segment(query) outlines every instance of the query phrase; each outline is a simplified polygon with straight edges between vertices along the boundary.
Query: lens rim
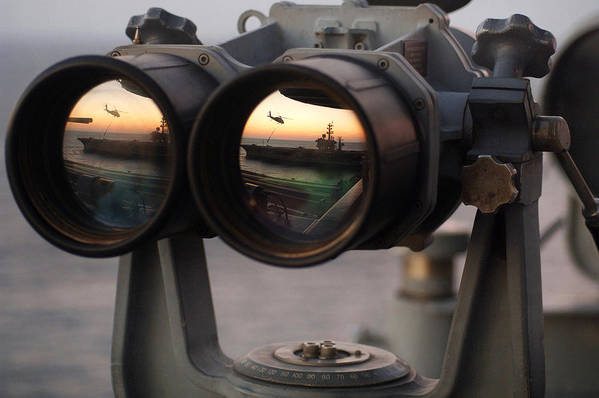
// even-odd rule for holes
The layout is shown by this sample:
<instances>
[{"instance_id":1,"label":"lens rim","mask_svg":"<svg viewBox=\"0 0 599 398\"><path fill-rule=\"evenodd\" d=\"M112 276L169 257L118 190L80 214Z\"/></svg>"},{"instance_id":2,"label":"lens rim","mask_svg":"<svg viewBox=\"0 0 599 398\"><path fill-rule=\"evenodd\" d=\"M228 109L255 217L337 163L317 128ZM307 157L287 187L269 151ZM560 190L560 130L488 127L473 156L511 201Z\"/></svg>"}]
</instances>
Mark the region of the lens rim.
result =
<instances>
[{"instance_id":1,"label":"lens rim","mask_svg":"<svg viewBox=\"0 0 599 398\"><path fill-rule=\"evenodd\" d=\"M215 187L214 184L202 184L202 188L198 190L196 184L192 185L193 192L199 203L219 204L208 208L200 207L205 217L212 219L215 214L219 220L211 225L223 239L229 242L246 254L266 262L289 266L301 266L307 257L318 262L338 252L338 248L352 239L367 216L365 211L358 212L358 216L347 222L342 232L336 234L324 244L315 242L302 245L300 252L291 251L299 247L282 238L252 215L243 201L231 201L230 198L242 194L243 187L239 164L239 145L244 125L253 109L269 94L289 83L308 78L309 85L319 84L318 87L328 94L341 99L352 108L363 126L366 136L367 155L373 160L377 156L372 143L370 126L356 103L341 85L336 84L324 75L307 75L304 68L293 66L289 69L281 69L277 66L269 66L270 81L276 80L278 84L272 85L262 80L260 87L254 87L250 94L240 98L236 93L249 93L246 86L250 84L255 71L250 72L241 79L220 88L208 102L198 117L198 123L194 127L190 146L189 173L192 181L210 179L214 175L205 168L209 153L208 146L201 145L196 131L209 131L210 127L200 125L213 119L214 109L224 102L229 102L231 96L237 96L235 113L227 123L239 125L239 135L230 135L219 150L232 149L222 158L233 163L221 168L222 178L229 197L221 197L222 191L213 190L216 200L207 199L208 187ZM364 191L364 195L359 206L361 210L368 210L372 200L377 171L376 162L369 162L368 172L371 182ZM198 156L193 156L195 149L199 149ZM240 222L230 222L237 218ZM259 70L258 74L262 74L264 70ZM229 132L236 127L229 127ZM240 108L246 112L239 112Z\"/></svg>"},{"instance_id":2,"label":"lens rim","mask_svg":"<svg viewBox=\"0 0 599 398\"><path fill-rule=\"evenodd\" d=\"M201 112L193 128L188 157L188 167L193 194L204 217L213 229L228 243L243 253L260 261L279 266L296 267L311 266L327 260L360 243L355 239L373 212L373 200L378 193L381 176L380 166L384 156L389 154L377 147L377 133L373 129L366 112L346 85L327 74L299 62L267 65L247 72L222 86L212 95ZM307 81L333 97L341 98L356 114L364 129L367 145L369 182L364 188L364 194L358 214L339 232L332 239L303 247L299 251L297 245L275 235L248 212L247 206L235 197L235 186L241 187L239 160L239 143L244 125L252 110L269 94L286 82ZM218 119L228 124L228 131L237 130L240 134L231 134L227 137L213 136L210 132ZM340 57L327 58L350 63L371 73L377 73L370 66ZM223 118L223 110L232 104L236 106L227 119ZM420 137L417 124L413 122L414 136ZM397 100L407 105L396 89ZM371 81L366 84L379 85L380 81ZM230 151L235 146L236 155ZM221 159L228 159L226 166ZM409 112L409 107L405 105L404 110Z\"/></svg>"},{"instance_id":3,"label":"lens rim","mask_svg":"<svg viewBox=\"0 0 599 398\"><path fill-rule=\"evenodd\" d=\"M168 216L167 209L172 206L185 176L184 149L180 138L182 127L169 97L157 83L141 69L123 60L105 56L90 55L71 58L52 66L37 77L28 87L19 101L11 118L7 134L5 156L10 186L19 207L33 228L53 244L71 253L91 257L111 257L131 251L135 246L155 235L164 224ZM74 208L66 209L64 202L58 200L66 195L73 196L72 190L65 191L66 177L64 170L62 144L67 117L75 104L85 93L102 83L119 78L127 79L136 85L151 98L167 120L172 138L169 144L169 184L163 202L154 216L140 226L113 233L95 223L83 223L87 218L82 213L72 218ZM40 157L43 167L39 170L32 170L32 165L41 165L35 157ZM37 111L35 121L30 117L33 111ZM52 146L39 145L40 139Z\"/></svg>"}]
</instances>

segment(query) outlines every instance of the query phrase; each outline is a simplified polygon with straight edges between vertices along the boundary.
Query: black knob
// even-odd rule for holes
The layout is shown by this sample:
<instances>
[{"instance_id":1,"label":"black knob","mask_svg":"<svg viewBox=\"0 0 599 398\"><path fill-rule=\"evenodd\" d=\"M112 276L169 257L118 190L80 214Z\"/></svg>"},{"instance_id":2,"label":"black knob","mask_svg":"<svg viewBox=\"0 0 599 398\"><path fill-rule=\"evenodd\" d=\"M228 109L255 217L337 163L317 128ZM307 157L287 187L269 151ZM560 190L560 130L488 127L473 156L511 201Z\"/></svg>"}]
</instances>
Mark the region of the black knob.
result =
<instances>
[{"instance_id":1,"label":"black knob","mask_svg":"<svg viewBox=\"0 0 599 398\"><path fill-rule=\"evenodd\" d=\"M478 64L493 70L493 77L522 77L527 76L541 78L550 72L550 56L555 53L556 43L554 36L548 31L539 28L526 16L519 14L515 14L506 19L488 19L479 25L476 34L476 41L472 50L472 58Z\"/></svg>"},{"instance_id":2,"label":"black knob","mask_svg":"<svg viewBox=\"0 0 599 398\"><path fill-rule=\"evenodd\" d=\"M138 37L136 43L140 42L144 44L202 44L196 36L196 25L188 19L174 15L161 8L150 8L145 14L141 15L132 16L129 21L126 30L126 35L133 41L136 36L136 30L138 30Z\"/></svg>"}]
</instances>

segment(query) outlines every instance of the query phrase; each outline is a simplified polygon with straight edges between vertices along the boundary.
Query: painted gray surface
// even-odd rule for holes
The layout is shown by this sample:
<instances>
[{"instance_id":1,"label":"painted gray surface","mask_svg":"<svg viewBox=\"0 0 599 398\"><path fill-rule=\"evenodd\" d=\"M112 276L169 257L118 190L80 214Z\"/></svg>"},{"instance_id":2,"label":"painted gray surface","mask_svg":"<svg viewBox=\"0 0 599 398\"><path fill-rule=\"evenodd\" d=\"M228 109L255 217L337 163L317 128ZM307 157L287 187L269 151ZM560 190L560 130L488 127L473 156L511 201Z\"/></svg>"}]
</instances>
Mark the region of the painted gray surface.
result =
<instances>
[{"instance_id":1,"label":"painted gray surface","mask_svg":"<svg viewBox=\"0 0 599 398\"><path fill-rule=\"evenodd\" d=\"M124 28L129 15L140 13L157 4L143 1L61 2L3 2L3 22L0 28L0 196L0 374L0 397L111 397L109 373L110 339L116 276L116 259L92 260L65 254L45 243L26 223L18 211L7 186L4 165L3 142L9 115L20 94L35 75L54 62L71 55L106 52L116 45L126 43ZM206 244L219 330L225 351L235 357L258 345L280 340L328 337L344 340L351 339L359 325L382 326L398 279L398 250L348 253L330 264L307 270L285 270L264 266L242 257L214 238ZM452 17L453 24L473 30L485 16L504 17L513 12L529 14L535 23L560 35L577 30L574 26L599 11L596 1L578 1L575 8L558 1L475 1ZM558 233L543 250L544 301L547 308L564 308L573 303L599 301L599 289L571 267L563 237ZM234 34L238 13L251 6L266 12L270 2L219 2L218 6L181 0L160 4L170 11L187 16L197 23L200 38L211 44ZM565 187L557 169L548 163L541 206L541 229L565 211ZM462 209L456 218L468 222L472 220L472 210Z\"/></svg>"}]
</instances>

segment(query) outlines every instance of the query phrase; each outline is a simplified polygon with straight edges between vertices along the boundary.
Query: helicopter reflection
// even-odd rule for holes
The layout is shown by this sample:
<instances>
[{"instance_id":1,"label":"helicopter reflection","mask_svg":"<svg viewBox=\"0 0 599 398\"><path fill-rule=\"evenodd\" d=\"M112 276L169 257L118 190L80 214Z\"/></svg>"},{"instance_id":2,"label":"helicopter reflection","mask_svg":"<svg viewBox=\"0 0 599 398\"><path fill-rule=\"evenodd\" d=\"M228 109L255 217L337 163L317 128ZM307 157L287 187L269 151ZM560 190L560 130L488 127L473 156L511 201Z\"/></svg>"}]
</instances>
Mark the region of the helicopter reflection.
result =
<instances>
[{"instance_id":1,"label":"helicopter reflection","mask_svg":"<svg viewBox=\"0 0 599 398\"><path fill-rule=\"evenodd\" d=\"M280 124L284 124L285 123L285 119L289 120L293 120L293 119L279 115L277 116L273 116L270 110L269 111L267 117Z\"/></svg>"},{"instance_id":2,"label":"helicopter reflection","mask_svg":"<svg viewBox=\"0 0 599 398\"><path fill-rule=\"evenodd\" d=\"M119 113L128 113L128 112L120 110L118 110L115 106L113 110L109 109L108 108L106 103L105 106L104 110L111 115L117 118L121 117L121 114Z\"/></svg>"}]
</instances>

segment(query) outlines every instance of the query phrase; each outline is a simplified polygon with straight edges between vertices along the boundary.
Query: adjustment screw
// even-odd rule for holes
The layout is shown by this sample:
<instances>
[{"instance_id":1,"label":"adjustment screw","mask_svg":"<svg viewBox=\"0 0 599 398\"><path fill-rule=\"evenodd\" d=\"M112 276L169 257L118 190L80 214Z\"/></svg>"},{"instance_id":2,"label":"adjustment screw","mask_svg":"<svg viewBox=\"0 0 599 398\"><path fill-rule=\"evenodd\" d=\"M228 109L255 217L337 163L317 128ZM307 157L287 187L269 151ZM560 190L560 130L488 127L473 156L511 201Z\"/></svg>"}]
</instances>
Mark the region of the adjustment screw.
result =
<instances>
[{"instance_id":1,"label":"adjustment screw","mask_svg":"<svg viewBox=\"0 0 599 398\"><path fill-rule=\"evenodd\" d=\"M135 33L133 41L132 40L133 44L138 45L143 44L143 42L141 36L140 28L138 25L135 29Z\"/></svg>"},{"instance_id":2,"label":"adjustment screw","mask_svg":"<svg viewBox=\"0 0 599 398\"><path fill-rule=\"evenodd\" d=\"M120 52L116 51L112 51L110 55L113 57L116 57L121 56Z\"/></svg>"},{"instance_id":3,"label":"adjustment screw","mask_svg":"<svg viewBox=\"0 0 599 398\"><path fill-rule=\"evenodd\" d=\"M462 191L462 199L465 204L475 206L483 213L494 213L501 205L513 202L517 198L518 192L513 182L514 177L517 173L515 168L510 163L500 163L496 161L489 155L480 156L472 165L464 166L461 173Z\"/></svg>"},{"instance_id":4,"label":"adjustment screw","mask_svg":"<svg viewBox=\"0 0 599 398\"><path fill-rule=\"evenodd\" d=\"M293 57L287 55L282 58L282 61L286 63L293 61Z\"/></svg>"}]
</instances>

